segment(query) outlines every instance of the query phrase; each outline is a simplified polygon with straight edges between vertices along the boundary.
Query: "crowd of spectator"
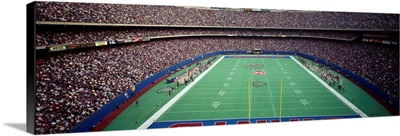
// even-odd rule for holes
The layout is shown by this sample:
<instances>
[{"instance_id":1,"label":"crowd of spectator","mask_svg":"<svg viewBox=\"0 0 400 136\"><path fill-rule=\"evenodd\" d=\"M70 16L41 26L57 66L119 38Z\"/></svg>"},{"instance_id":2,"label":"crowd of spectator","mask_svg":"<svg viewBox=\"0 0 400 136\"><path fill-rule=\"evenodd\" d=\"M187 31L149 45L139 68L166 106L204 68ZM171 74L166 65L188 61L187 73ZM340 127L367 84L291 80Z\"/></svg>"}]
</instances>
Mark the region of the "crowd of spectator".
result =
<instances>
[{"instance_id":1,"label":"crowd of spectator","mask_svg":"<svg viewBox=\"0 0 400 136\"><path fill-rule=\"evenodd\" d=\"M128 45L90 49L83 51L61 52L59 54L42 57L37 60L37 80L36 127L37 133L61 133L68 132L111 100L129 88L152 76L162 70L183 61L215 51L242 50L251 50L256 48L274 51L296 51L311 55L323 59L341 66L363 77L372 83L376 85L394 97L398 98L399 76L399 58L398 47L394 49L387 47L365 43L355 43L309 39L280 39L274 38L270 39L260 38L241 38L225 37L213 38L210 37L206 38L188 38L157 40L158 41L135 43L132 45Z\"/></svg>"},{"instance_id":2,"label":"crowd of spectator","mask_svg":"<svg viewBox=\"0 0 400 136\"><path fill-rule=\"evenodd\" d=\"M309 62L302 58L298 58L299 62L303 64L304 66L317 74L322 79L328 83L330 85L328 86L336 87L340 88L338 89L344 92L343 81L339 76L338 74L342 73L340 71L336 71L340 73L336 73L334 72L328 69L330 68L325 64L318 64L315 62Z\"/></svg>"},{"instance_id":3,"label":"crowd of spectator","mask_svg":"<svg viewBox=\"0 0 400 136\"><path fill-rule=\"evenodd\" d=\"M196 50L201 50L209 52L214 50L204 50L203 47L195 47L195 43L200 41L192 41L180 42L167 40L162 42L141 43L140 46L123 46L115 48L104 48L79 52L61 53L55 56L43 58L38 58L37 65L37 114L37 133L56 133L69 132L73 127L80 123L87 117L127 89L160 71L179 62L186 60L194 56L200 56L202 52Z\"/></svg>"},{"instance_id":4,"label":"crowd of spectator","mask_svg":"<svg viewBox=\"0 0 400 136\"><path fill-rule=\"evenodd\" d=\"M353 13L349 12L316 12L304 11L300 12L296 11L274 12L254 12L236 11L224 9L216 10L170 6L150 5L122 4L90 3L56 2L37 2L36 11L37 21L70 22L97 23L132 24L157 25L174 25L197 26L214 26L237 27L274 27L297 28L317 28L340 29L399 29L399 20L398 15L394 14Z\"/></svg>"},{"instance_id":5,"label":"crowd of spectator","mask_svg":"<svg viewBox=\"0 0 400 136\"><path fill-rule=\"evenodd\" d=\"M185 35L208 34L238 34L261 35L292 35L305 36L322 37L342 39L352 39L363 34L359 32L339 31L330 31L296 30L276 30L272 29L266 30L242 29L228 29L186 28L161 28L157 27L153 28L139 27L104 27L62 26L56 26L58 27L50 26L39 26L37 30L36 39L38 47L39 46L49 45L66 44L85 42L105 41L121 39L129 39L139 37L151 37L164 36Z\"/></svg>"},{"instance_id":6,"label":"crowd of spectator","mask_svg":"<svg viewBox=\"0 0 400 136\"><path fill-rule=\"evenodd\" d=\"M68 132L114 98L126 90L166 68L188 59L215 51L240 50L251 50L255 48L276 51L297 51L323 59L341 66L361 76L396 98L398 98L399 90L399 57L398 48L382 47L365 43L351 43L306 39L298 39L234 38L193 38L158 40L159 41L137 43L130 45L92 49L88 49L84 51L64 52L37 60L36 129L39 134ZM84 3L44 2L37 2L37 21L134 24L155 25L213 26L246 27L270 27L303 28L352 29L399 29L399 19L397 14L375 14L328 12L252 12L202 9L166 6L115 4ZM54 29L38 25L37 40L37 46L122 39L129 39L137 37L145 37L200 34L223 34L278 35L282 34L289 35L314 36L347 39L353 39L360 34L356 32L324 31L298 30L271 30L188 28L144 28L122 27L67 27Z\"/></svg>"},{"instance_id":7,"label":"crowd of spectator","mask_svg":"<svg viewBox=\"0 0 400 136\"><path fill-rule=\"evenodd\" d=\"M185 78L185 75L189 75L187 74L190 73L190 79L193 80L193 77L196 76L201 73L205 70L208 69L211 64L216 58L217 57L213 57L213 58L208 60L203 64L200 62L198 62L194 67L194 63L192 69L192 65L189 65L190 69L187 71L177 76L171 78L167 78L166 81L167 84L174 83L178 82L181 78ZM182 69L182 68L175 70L178 71ZM171 74L175 73L172 70ZM186 77L187 79L187 76Z\"/></svg>"}]
</instances>

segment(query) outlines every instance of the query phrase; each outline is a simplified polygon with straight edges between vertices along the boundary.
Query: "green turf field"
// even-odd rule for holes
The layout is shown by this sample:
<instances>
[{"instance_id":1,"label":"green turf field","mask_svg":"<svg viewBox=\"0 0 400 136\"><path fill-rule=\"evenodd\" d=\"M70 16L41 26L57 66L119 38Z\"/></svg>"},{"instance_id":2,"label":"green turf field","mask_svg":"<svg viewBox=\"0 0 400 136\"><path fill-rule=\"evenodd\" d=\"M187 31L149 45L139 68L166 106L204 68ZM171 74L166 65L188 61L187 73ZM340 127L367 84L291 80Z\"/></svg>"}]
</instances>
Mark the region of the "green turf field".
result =
<instances>
[{"instance_id":1,"label":"green turf field","mask_svg":"<svg viewBox=\"0 0 400 136\"><path fill-rule=\"evenodd\" d=\"M356 114L352 110L336 97L326 88L297 64L289 58L269 58L265 59L251 58L236 59L231 58L223 60L194 86L188 91L189 92L158 119L161 121L171 120L204 119L236 118L244 118L248 117L248 78L251 82L250 91L250 97L251 117L279 117L280 113L280 83L282 77L282 116L296 116L313 115L317 116L324 115L347 115ZM266 68L255 68L255 69L243 67L243 64L250 64L248 63L265 64ZM263 70L267 73L263 75L254 75L252 71ZM264 82L266 85L258 87L253 86L252 82ZM233 64L230 69L228 66L232 61ZM285 63L288 69L283 68Z\"/></svg>"},{"instance_id":2,"label":"green turf field","mask_svg":"<svg viewBox=\"0 0 400 136\"><path fill-rule=\"evenodd\" d=\"M133 104L116 118L105 130L137 129L147 121L156 122L201 120L242 119L249 118L271 118L288 117L311 116L386 116L391 114L371 97L355 85L345 79L344 83L348 89L345 93L338 91L336 87L331 88L323 84L314 77L292 58L221 58L224 56L218 56L215 66L196 78L194 82L188 85L184 85L175 91L174 96L168 96L168 93L160 94L154 93L159 89L165 86L171 86L176 87L172 84L160 83L140 98L140 105ZM265 67L257 68L248 68L246 65L251 63L265 65ZM259 73L265 72L265 74L252 74L256 71ZM182 71L175 74L176 75L184 72Z\"/></svg>"},{"instance_id":3,"label":"green turf field","mask_svg":"<svg viewBox=\"0 0 400 136\"><path fill-rule=\"evenodd\" d=\"M330 70L340 77L342 80L343 78L344 85L346 89L345 93L341 93L341 95L351 102L370 117L381 116L388 116L392 115L389 111L380 104L372 97L367 93L359 87L350 81L346 78L339 74L334 71ZM340 92L338 88L334 86L334 89L338 92ZM307 60L311 65L310 61L311 60Z\"/></svg>"}]
</instances>

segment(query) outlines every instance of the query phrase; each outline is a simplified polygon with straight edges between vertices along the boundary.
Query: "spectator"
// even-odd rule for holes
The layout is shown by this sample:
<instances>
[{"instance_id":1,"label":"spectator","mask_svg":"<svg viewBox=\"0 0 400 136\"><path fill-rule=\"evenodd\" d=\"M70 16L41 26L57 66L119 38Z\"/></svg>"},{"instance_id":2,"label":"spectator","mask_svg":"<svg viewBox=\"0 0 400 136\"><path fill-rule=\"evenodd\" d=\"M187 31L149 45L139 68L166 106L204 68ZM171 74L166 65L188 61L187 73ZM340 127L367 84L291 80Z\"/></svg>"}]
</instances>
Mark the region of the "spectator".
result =
<instances>
[{"instance_id":1,"label":"spectator","mask_svg":"<svg viewBox=\"0 0 400 136\"><path fill-rule=\"evenodd\" d=\"M137 37L148 37L163 36L182 35L205 34L239 34L262 35L288 35L305 36L322 37L344 39L353 39L362 34L361 32L341 31L328 31L306 30L263 30L241 29L220 29L198 28L156 28L118 27L94 27L60 26L55 27L53 26L40 27L40 25L37 30L37 46L53 45L71 43L89 42L100 41L105 41L123 39L131 39Z\"/></svg>"},{"instance_id":2,"label":"spectator","mask_svg":"<svg viewBox=\"0 0 400 136\"><path fill-rule=\"evenodd\" d=\"M70 22L97 23L132 24L159 25L175 25L198 26L223 26L246 27L274 27L297 28L313 28L336 29L390 29L399 30L398 24L399 20L398 15L394 14L353 13L345 12L303 12L299 11L261 12L249 12L221 9L217 10L169 6L147 5L121 4L87 3L57 2L37 2L37 7L36 11L37 21Z\"/></svg>"},{"instance_id":3,"label":"spectator","mask_svg":"<svg viewBox=\"0 0 400 136\"><path fill-rule=\"evenodd\" d=\"M57 54L38 58L36 69L37 88L36 99L36 129L38 134L61 133L69 132L88 117L126 90L161 71L182 61L216 51L227 51L238 50L247 51L256 48L273 51L293 51L300 52L320 58L345 68L374 84L393 97L399 99L399 58L398 47L377 46L366 43L352 43L312 39L276 38L212 37L205 38L194 38L169 39L147 42L135 43L128 45L89 49L85 51L77 51L61 52ZM325 12L243 12L224 10L212 10L166 6L133 5L89 3L37 2L37 20L41 21L130 24L161 25L219 26L246 27L276 27L299 28L350 29L399 29L399 20L398 15L390 14L376 14ZM211 34L247 34L252 35L275 34L328 37L332 38L351 39L361 34L357 32L328 31L282 30L219 29L191 28L139 28L89 27L82 29L82 27L66 27L62 29L45 28L38 26L37 41L38 46L107 40L128 39L136 37L142 37L174 35ZM206 63L200 70L205 70L211 63Z\"/></svg>"},{"instance_id":4,"label":"spectator","mask_svg":"<svg viewBox=\"0 0 400 136\"><path fill-rule=\"evenodd\" d=\"M69 132L74 127L117 96L122 93L133 85L138 83L166 68L188 59L205 54L217 51L240 50L246 51L256 48L264 49L274 51L296 51L311 55L329 61L345 68L363 77L391 95L398 98L398 71L399 67L398 60L398 47L392 48L383 46L371 45L367 43L352 43L310 39L254 38L214 38L186 38L161 40L150 42L135 43L134 45L129 45L89 49L85 51L62 52L57 55L39 58L37 62L37 105L36 120L38 133L58 133Z\"/></svg>"}]
</instances>

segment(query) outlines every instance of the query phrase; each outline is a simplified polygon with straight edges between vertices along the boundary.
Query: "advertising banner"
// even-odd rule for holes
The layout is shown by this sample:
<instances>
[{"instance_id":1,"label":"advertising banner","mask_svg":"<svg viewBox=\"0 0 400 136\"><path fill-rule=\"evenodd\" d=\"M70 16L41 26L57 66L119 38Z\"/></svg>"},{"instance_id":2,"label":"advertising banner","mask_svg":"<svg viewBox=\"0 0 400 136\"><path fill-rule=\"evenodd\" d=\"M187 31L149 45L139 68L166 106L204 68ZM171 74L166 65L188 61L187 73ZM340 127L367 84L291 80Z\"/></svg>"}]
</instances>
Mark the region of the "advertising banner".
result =
<instances>
[{"instance_id":1,"label":"advertising banner","mask_svg":"<svg viewBox=\"0 0 400 136\"><path fill-rule=\"evenodd\" d=\"M132 42L138 42L142 41L141 38L132 38Z\"/></svg>"},{"instance_id":2,"label":"advertising banner","mask_svg":"<svg viewBox=\"0 0 400 136\"><path fill-rule=\"evenodd\" d=\"M123 39L124 43L131 43L133 41L130 39L124 39L124 41Z\"/></svg>"},{"instance_id":3,"label":"advertising banner","mask_svg":"<svg viewBox=\"0 0 400 136\"><path fill-rule=\"evenodd\" d=\"M107 41L107 45L119 44L117 43L119 43L118 40L110 40L112 41Z\"/></svg>"},{"instance_id":4,"label":"advertising banner","mask_svg":"<svg viewBox=\"0 0 400 136\"><path fill-rule=\"evenodd\" d=\"M95 43L93 42L89 42L87 43L78 43L70 44L68 45L68 49L73 49L84 48L91 47L95 46Z\"/></svg>"},{"instance_id":5,"label":"advertising banner","mask_svg":"<svg viewBox=\"0 0 400 136\"><path fill-rule=\"evenodd\" d=\"M47 48L49 52L60 51L67 50L67 45L62 45L58 46L54 46L48 47Z\"/></svg>"},{"instance_id":6,"label":"advertising banner","mask_svg":"<svg viewBox=\"0 0 400 136\"><path fill-rule=\"evenodd\" d=\"M107 41L99 41L94 43L96 44L94 45L99 46L106 46L107 45Z\"/></svg>"},{"instance_id":7,"label":"advertising banner","mask_svg":"<svg viewBox=\"0 0 400 136\"><path fill-rule=\"evenodd\" d=\"M120 43L124 43L124 39L117 39L117 42Z\"/></svg>"}]
</instances>

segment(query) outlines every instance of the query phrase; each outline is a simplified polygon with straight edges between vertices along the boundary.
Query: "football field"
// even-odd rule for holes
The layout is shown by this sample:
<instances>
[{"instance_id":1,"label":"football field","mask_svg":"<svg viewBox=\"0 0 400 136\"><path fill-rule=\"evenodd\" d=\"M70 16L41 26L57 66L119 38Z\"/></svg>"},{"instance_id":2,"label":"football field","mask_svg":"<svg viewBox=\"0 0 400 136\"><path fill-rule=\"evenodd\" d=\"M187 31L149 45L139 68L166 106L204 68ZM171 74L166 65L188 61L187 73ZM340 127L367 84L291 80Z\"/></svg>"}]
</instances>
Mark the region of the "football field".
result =
<instances>
[{"instance_id":1,"label":"football field","mask_svg":"<svg viewBox=\"0 0 400 136\"><path fill-rule=\"evenodd\" d=\"M340 91L335 90L336 88L328 85L316 75L307 69L302 65L292 56L271 56L262 55L258 56L218 56L212 66L200 75L196 77L195 81L183 86L176 90L173 96L166 94L156 94L155 91L163 87L172 85L164 83L160 83L147 93L140 98L141 102L139 106L133 104L112 122L105 130L134 129L160 128L215 125L236 124L257 123L262 123L286 121L296 121L341 118L349 118L368 117L368 113L364 113L368 107L361 110L358 108L360 104L347 100ZM362 98L366 100L371 98Z\"/></svg>"},{"instance_id":2,"label":"football field","mask_svg":"<svg viewBox=\"0 0 400 136\"><path fill-rule=\"evenodd\" d=\"M213 69L187 92L181 99L159 118L160 121L193 119L197 120L206 119L237 118L247 118L250 104L250 109L251 117L257 118L266 117L280 117L280 102L281 78L282 80L282 110L283 116L310 116L333 115L357 115L353 111L321 84L297 64L289 58L270 58L264 59L252 58L232 59L223 59L218 66ZM249 63L264 64L265 68L247 68L243 65L251 64ZM248 80L250 80L250 91L248 88ZM285 63L288 68L283 68ZM233 64L229 68L229 62Z\"/></svg>"}]
</instances>

